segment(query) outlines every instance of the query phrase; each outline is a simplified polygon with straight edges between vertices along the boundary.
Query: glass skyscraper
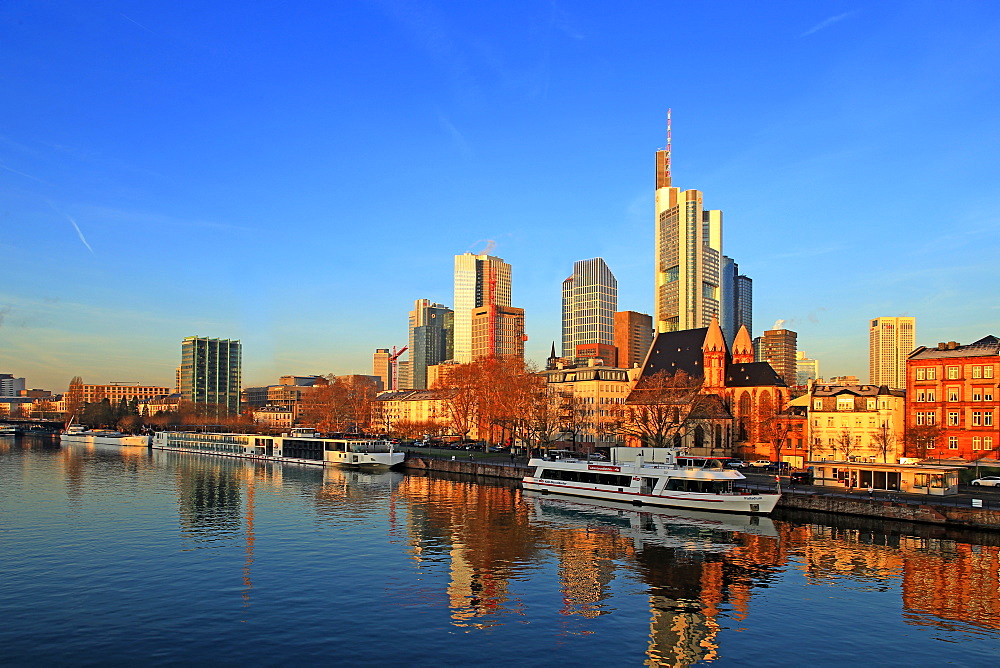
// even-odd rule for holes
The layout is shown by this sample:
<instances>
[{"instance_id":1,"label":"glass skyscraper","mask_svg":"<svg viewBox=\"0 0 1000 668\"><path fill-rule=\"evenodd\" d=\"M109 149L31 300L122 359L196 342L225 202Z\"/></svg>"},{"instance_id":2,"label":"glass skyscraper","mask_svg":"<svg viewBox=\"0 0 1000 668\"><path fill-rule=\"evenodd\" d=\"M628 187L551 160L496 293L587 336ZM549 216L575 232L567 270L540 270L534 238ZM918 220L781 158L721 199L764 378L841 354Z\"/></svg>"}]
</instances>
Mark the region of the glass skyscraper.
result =
<instances>
[{"instance_id":1,"label":"glass skyscraper","mask_svg":"<svg viewBox=\"0 0 1000 668\"><path fill-rule=\"evenodd\" d=\"M453 358L453 324L454 314L452 310L441 304L433 303L426 299L420 299L415 302L414 310L410 312L409 320L410 384L411 389L427 389L427 367Z\"/></svg>"},{"instance_id":2,"label":"glass skyscraper","mask_svg":"<svg viewBox=\"0 0 1000 668\"><path fill-rule=\"evenodd\" d=\"M230 413L238 413L240 408L241 376L241 343L237 340L196 337L185 337L182 342L182 357L180 371L180 391L182 400L195 404L219 406L221 415L226 409Z\"/></svg>"},{"instance_id":3,"label":"glass skyscraper","mask_svg":"<svg viewBox=\"0 0 1000 668\"><path fill-rule=\"evenodd\" d=\"M617 281L602 257L574 262L573 274L562 283L562 356L572 358L576 357L578 344L599 344L614 345L615 313L617 309Z\"/></svg>"},{"instance_id":4,"label":"glass skyscraper","mask_svg":"<svg viewBox=\"0 0 1000 668\"><path fill-rule=\"evenodd\" d=\"M696 190L683 190L673 186L670 168L671 150L668 114L668 140L666 148L656 152L655 233L655 320L658 333L698 328L708 326L713 316L719 317L721 305L722 212L717 210L703 210L702 193Z\"/></svg>"}]
</instances>

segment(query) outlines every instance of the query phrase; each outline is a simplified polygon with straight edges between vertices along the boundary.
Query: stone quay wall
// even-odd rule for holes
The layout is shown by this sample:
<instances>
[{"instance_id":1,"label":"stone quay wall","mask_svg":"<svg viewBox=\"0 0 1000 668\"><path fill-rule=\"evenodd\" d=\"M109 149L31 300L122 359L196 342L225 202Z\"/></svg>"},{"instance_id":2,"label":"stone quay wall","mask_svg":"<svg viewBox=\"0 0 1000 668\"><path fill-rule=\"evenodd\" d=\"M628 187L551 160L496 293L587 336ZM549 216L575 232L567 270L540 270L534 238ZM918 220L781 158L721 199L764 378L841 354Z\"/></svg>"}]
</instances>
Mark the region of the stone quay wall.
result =
<instances>
[{"instance_id":1,"label":"stone quay wall","mask_svg":"<svg viewBox=\"0 0 1000 668\"><path fill-rule=\"evenodd\" d=\"M777 507L841 514L864 516L893 520L960 526L979 529L1000 530L1000 511L996 510L944 505L916 504L875 500L847 498L818 493L814 494L783 494Z\"/></svg>"},{"instance_id":2,"label":"stone quay wall","mask_svg":"<svg viewBox=\"0 0 1000 668\"><path fill-rule=\"evenodd\" d=\"M1000 511L996 510L954 506L870 500L863 498L848 498L816 492L812 493L784 493L777 507L784 508L879 518L888 520L905 521L1000 531ZM519 480L531 470L523 464L490 463L458 458L452 459L423 458L410 456L403 463L402 468L417 471L435 471L460 474L478 477Z\"/></svg>"},{"instance_id":3,"label":"stone quay wall","mask_svg":"<svg viewBox=\"0 0 1000 668\"><path fill-rule=\"evenodd\" d=\"M456 458L451 460L445 459L413 457L407 457L401 468L411 470L448 472L483 477L521 480L530 469L523 465L494 464L467 460Z\"/></svg>"}]
</instances>

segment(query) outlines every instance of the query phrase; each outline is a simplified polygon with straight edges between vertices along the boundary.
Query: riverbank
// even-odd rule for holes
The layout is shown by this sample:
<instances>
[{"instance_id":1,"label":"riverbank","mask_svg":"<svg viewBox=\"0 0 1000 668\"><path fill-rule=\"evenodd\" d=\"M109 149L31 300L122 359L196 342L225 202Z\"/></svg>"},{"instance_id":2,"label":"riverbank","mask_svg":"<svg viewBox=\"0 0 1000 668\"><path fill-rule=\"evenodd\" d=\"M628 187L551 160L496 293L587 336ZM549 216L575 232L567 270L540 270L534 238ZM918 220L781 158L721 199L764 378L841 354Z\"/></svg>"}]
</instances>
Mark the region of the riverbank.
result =
<instances>
[{"instance_id":1,"label":"riverbank","mask_svg":"<svg viewBox=\"0 0 1000 668\"><path fill-rule=\"evenodd\" d=\"M971 499L956 501L909 494L880 492L871 498L815 486L782 487L783 495L777 507L784 509L858 516L889 520L963 527L981 530L1000 531L1000 508L973 508ZM412 451L401 467L410 471L436 471L484 478L520 480L531 470L521 461L486 461L479 459L466 459L459 456L441 458L414 456ZM761 489L769 486L749 482L748 488Z\"/></svg>"}]
</instances>

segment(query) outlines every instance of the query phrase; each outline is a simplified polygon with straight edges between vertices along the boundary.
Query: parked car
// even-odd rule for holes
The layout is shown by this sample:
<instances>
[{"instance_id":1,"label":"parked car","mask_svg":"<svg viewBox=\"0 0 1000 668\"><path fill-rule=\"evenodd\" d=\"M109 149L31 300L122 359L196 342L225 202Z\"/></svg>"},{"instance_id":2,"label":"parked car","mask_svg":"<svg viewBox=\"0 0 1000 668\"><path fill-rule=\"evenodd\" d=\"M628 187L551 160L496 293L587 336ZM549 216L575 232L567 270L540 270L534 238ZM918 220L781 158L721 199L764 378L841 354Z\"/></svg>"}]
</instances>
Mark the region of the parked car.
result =
<instances>
[{"instance_id":1,"label":"parked car","mask_svg":"<svg viewBox=\"0 0 1000 668\"><path fill-rule=\"evenodd\" d=\"M812 484L812 473L809 471L795 471L790 474L790 481L794 484Z\"/></svg>"},{"instance_id":2,"label":"parked car","mask_svg":"<svg viewBox=\"0 0 1000 668\"><path fill-rule=\"evenodd\" d=\"M726 464L727 467L737 469L742 468L747 464L741 460L729 460Z\"/></svg>"},{"instance_id":3,"label":"parked car","mask_svg":"<svg viewBox=\"0 0 1000 668\"><path fill-rule=\"evenodd\" d=\"M755 460L750 463L749 466L755 468L763 468L771 465L773 463L768 460Z\"/></svg>"},{"instance_id":4,"label":"parked car","mask_svg":"<svg viewBox=\"0 0 1000 668\"><path fill-rule=\"evenodd\" d=\"M769 462L764 468L765 471L774 472L784 472L788 470L789 466L788 462Z\"/></svg>"},{"instance_id":5,"label":"parked car","mask_svg":"<svg viewBox=\"0 0 1000 668\"><path fill-rule=\"evenodd\" d=\"M971 485L976 486L987 486L1000 487L1000 476L985 476L971 481Z\"/></svg>"}]
</instances>

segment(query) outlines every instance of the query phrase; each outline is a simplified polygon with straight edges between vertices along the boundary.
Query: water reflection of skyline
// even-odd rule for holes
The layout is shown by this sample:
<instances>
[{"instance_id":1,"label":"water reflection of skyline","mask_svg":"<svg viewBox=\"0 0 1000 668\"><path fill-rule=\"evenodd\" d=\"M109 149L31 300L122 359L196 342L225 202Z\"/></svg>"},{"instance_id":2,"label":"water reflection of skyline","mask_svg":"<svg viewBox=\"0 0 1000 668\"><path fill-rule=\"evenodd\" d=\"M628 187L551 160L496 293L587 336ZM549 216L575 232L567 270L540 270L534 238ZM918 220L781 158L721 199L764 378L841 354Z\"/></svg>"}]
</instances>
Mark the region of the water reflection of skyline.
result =
<instances>
[{"instance_id":1,"label":"water reflection of skyline","mask_svg":"<svg viewBox=\"0 0 1000 668\"><path fill-rule=\"evenodd\" d=\"M274 550L281 539L274 526L257 522L256 509L262 499L273 505L291 497L305 502L296 512L314 513L316 520L340 522L387 545L402 545L417 577L395 574L392 596L399 606L429 606L446 610L452 627L473 631L538 621L539 605L551 606L557 615L556 633L570 636L597 633L603 620L624 614L622 593L644 596L648 627L646 657L650 663L684 664L719 659L726 631L755 625L755 615L768 604L755 599L766 588L798 579L808 587L844 588L899 597L903 623L936 629L944 640L966 633L1000 640L1000 606L995 593L1000 585L1000 538L926 529L913 525L883 525L827 516L792 522L704 513L705 517L532 496L513 486L483 484L437 477L274 465L172 453L139 454L125 449L96 454L65 448L56 455L68 499L88 494L88 478L113 471L120 485L153 472L168 477L176 495L179 526L188 549L231 545L241 550L231 572L240 578L243 608L251 608L259 550ZM324 545L335 560L337 544Z\"/></svg>"}]
</instances>

